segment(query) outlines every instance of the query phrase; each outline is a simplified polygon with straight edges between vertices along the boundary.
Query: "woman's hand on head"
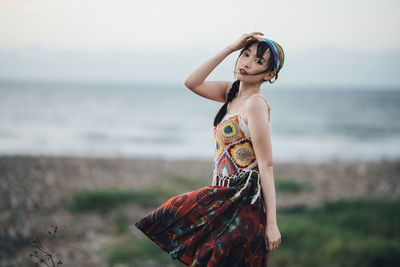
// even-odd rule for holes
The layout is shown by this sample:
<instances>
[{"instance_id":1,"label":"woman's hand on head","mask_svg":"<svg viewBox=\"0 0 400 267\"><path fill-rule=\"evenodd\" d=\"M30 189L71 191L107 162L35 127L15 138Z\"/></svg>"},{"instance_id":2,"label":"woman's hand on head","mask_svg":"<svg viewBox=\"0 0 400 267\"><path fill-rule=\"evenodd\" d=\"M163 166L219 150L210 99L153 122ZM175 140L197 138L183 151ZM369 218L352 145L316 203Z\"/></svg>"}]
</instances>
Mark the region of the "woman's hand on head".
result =
<instances>
[{"instance_id":1,"label":"woman's hand on head","mask_svg":"<svg viewBox=\"0 0 400 267\"><path fill-rule=\"evenodd\" d=\"M264 35L263 33L259 32L253 32L251 33L246 33L241 36L238 40L230 45L231 50L234 51L238 50L242 48L249 42L253 40L262 41L264 40L259 36L256 35Z\"/></svg>"}]
</instances>

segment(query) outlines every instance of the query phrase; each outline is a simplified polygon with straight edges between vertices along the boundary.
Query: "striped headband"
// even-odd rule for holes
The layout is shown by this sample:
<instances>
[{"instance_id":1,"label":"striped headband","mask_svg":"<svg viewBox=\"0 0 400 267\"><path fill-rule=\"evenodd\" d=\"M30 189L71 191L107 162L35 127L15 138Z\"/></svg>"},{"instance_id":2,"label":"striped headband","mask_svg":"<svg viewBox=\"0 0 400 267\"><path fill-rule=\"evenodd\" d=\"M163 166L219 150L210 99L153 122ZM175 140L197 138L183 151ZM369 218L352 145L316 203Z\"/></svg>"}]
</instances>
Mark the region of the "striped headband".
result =
<instances>
[{"instance_id":1,"label":"striped headband","mask_svg":"<svg viewBox=\"0 0 400 267\"><path fill-rule=\"evenodd\" d=\"M285 55L284 56L284 52L281 46L277 43L276 42L266 38L262 37L267 44L274 57L275 67L274 65L274 70L278 70L278 73L282 67L283 67Z\"/></svg>"}]
</instances>

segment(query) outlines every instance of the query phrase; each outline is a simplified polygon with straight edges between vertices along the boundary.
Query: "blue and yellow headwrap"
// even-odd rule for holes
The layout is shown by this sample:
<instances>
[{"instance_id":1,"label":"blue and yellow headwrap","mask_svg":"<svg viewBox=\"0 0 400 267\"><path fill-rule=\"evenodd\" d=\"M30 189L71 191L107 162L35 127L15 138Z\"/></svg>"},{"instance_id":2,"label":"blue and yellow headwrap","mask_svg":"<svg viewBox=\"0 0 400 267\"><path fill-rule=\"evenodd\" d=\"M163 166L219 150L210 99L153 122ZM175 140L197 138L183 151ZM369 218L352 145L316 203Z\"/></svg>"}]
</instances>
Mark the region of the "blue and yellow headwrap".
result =
<instances>
[{"instance_id":1,"label":"blue and yellow headwrap","mask_svg":"<svg viewBox=\"0 0 400 267\"><path fill-rule=\"evenodd\" d=\"M283 66L285 57L284 52L282 48L279 44L272 40L262 37L261 37L267 44L274 57L275 66L274 64L274 70L277 70L277 74Z\"/></svg>"}]
</instances>

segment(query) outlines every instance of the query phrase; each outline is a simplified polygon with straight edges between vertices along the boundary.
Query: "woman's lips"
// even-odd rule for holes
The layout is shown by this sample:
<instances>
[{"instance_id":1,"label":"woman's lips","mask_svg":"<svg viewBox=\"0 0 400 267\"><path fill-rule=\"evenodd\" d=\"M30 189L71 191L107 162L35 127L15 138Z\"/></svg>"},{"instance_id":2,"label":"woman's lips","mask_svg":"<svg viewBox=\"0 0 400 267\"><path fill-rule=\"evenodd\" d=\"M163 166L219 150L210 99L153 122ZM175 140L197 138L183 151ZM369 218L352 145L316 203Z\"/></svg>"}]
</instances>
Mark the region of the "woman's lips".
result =
<instances>
[{"instance_id":1,"label":"woman's lips","mask_svg":"<svg viewBox=\"0 0 400 267\"><path fill-rule=\"evenodd\" d=\"M243 69L238 70L240 71L240 73L244 75L248 73Z\"/></svg>"}]
</instances>

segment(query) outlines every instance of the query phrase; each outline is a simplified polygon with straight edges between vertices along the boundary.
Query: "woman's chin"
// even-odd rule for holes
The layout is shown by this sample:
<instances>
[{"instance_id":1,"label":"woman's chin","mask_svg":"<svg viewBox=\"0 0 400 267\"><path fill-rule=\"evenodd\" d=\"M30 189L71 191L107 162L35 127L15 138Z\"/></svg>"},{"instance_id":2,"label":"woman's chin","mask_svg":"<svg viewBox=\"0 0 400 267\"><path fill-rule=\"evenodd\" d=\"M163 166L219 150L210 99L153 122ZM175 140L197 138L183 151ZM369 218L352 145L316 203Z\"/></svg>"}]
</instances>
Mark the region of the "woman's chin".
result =
<instances>
[{"instance_id":1,"label":"woman's chin","mask_svg":"<svg viewBox=\"0 0 400 267\"><path fill-rule=\"evenodd\" d=\"M246 84L256 84L260 81L258 81L254 79L249 78L242 75L243 76L238 76L236 77L238 81L239 80L241 83Z\"/></svg>"},{"instance_id":2,"label":"woman's chin","mask_svg":"<svg viewBox=\"0 0 400 267\"><path fill-rule=\"evenodd\" d=\"M247 76L239 73L236 75L236 79L242 82L245 82L249 80L247 78L249 77L245 77Z\"/></svg>"}]
</instances>

